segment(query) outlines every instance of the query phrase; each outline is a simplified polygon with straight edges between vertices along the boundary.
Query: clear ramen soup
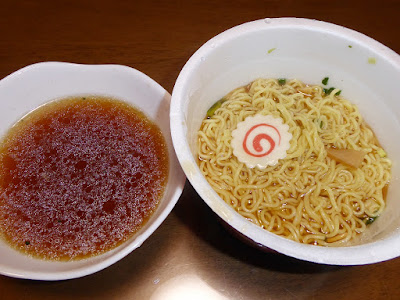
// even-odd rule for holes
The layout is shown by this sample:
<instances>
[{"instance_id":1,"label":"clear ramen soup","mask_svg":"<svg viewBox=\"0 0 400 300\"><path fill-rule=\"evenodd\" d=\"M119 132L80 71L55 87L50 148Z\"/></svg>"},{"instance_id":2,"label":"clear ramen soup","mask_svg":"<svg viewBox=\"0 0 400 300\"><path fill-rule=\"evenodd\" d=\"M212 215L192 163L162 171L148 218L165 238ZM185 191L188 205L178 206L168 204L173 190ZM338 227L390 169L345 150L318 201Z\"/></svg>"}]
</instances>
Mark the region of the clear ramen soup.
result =
<instances>
[{"instance_id":1,"label":"clear ramen soup","mask_svg":"<svg viewBox=\"0 0 400 300\"><path fill-rule=\"evenodd\" d=\"M235 89L211 107L201 125L198 135L198 166L209 183L222 199L248 220L273 233L301 243L325 246L334 246L343 245L363 232L385 210L385 198L391 175L391 162L374 133L361 116L356 106L341 97L338 89L325 89L321 86L311 86L295 80L258 79L246 86ZM270 116L281 121L287 127L291 140L285 155L272 165L250 167L235 155L232 143L232 134L247 118L255 116Z\"/></svg>"},{"instance_id":2,"label":"clear ramen soup","mask_svg":"<svg viewBox=\"0 0 400 300\"><path fill-rule=\"evenodd\" d=\"M168 152L165 140L158 126L137 109L121 101L112 98L89 96L91 97L75 97L53 101L31 112L12 127L0 143L0 231L2 238L15 248L35 257L54 260L65 260L78 259L100 254L116 247L129 238L143 226L155 210L164 192L169 171Z\"/></svg>"}]
</instances>

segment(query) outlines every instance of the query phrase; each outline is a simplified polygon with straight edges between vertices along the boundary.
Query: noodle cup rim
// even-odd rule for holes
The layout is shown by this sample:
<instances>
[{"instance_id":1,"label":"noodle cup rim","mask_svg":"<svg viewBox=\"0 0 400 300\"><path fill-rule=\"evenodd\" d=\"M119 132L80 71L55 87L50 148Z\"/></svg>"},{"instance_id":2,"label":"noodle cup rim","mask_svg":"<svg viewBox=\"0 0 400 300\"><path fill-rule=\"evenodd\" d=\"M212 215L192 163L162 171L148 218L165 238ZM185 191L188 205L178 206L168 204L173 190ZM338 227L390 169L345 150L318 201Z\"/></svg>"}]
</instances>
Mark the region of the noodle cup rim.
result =
<instances>
[{"instance_id":1,"label":"noodle cup rim","mask_svg":"<svg viewBox=\"0 0 400 300\"><path fill-rule=\"evenodd\" d=\"M362 265L385 261L400 256L400 234L399 229L388 238L361 245L342 247L323 247L299 243L274 234L246 220L218 196L201 173L193 156L186 138L186 123L185 116L187 105L186 85L190 84L187 79L198 69L204 59L222 44L253 32L281 29L300 29L328 34L349 39L383 57L389 62L400 72L400 56L391 49L363 33L335 24L313 19L297 18L266 18L244 23L223 31L206 42L192 55L183 67L175 83L172 93L170 116L173 143L179 161L189 181L199 195L220 218L237 231L261 246L270 248L280 253L299 259L322 264L339 265Z\"/></svg>"}]
</instances>

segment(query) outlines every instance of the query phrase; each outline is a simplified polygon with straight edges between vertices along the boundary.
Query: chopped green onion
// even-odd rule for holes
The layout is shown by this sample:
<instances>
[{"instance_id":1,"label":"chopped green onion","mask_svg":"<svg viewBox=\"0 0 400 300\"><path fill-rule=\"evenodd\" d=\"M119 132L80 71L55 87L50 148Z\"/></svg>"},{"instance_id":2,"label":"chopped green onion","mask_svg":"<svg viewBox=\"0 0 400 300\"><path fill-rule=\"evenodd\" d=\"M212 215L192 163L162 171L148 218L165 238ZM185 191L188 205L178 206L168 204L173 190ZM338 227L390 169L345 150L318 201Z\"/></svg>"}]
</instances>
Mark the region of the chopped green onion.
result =
<instances>
[{"instance_id":1,"label":"chopped green onion","mask_svg":"<svg viewBox=\"0 0 400 300\"><path fill-rule=\"evenodd\" d=\"M278 79L278 84L282 86L282 85L286 84L286 79L285 78L282 78Z\"/></svg>"},{"instance_id":2,"label":"chopped green onion","mask_svg":"<svg viewBox=\"0 0 400 300\"><path fill-rule=\"evenodd\" d=\"M349 48L352 48L352 45L348 45Z\"/></svg>"},{"instance_id":3,"label":"chopped green onion","mask_svg":"<svg viewBox=\"0 0 400 300\"><path fill-rule=\"evenodd\" d=\"M316 125L317 126L322 129L324 124L323 120L319 119L321 118L316 118L318 119L314 119L316 120L314 121Z\"/></svg>"},{"instance_id":4,"label":"chopped green onion","mask_svg":"<svg viewBox=\"0 0 400 300\"><path fill-rule=\"evenodd\" d=\"M216 102L208 109L207 114L207 118L211 118L214 114L217 109L221 107L222 103L226 101L226 100L227 99L223 98L221 99Z\"/></svg>"},{"instance_id":5,"label":"chopped green onion","mask_svg":"<svg viewBox=\"0 0 400 300\"><path fill-rule=\"evenodd\" d=\"M378 216L374 217L368 217L364 219L365 224L368 225L373 223L378 217Z\"/></svg>"},{"instance_id":6,"label":"chopped green onion","mask_svg":"<svg viewBox=\"0 0 400 300\"><path fill-rule=\"evenodd\" d=\"M329 95L334 89L334 87L332 87L328 89L324 88L323 90L326 95Z\"/></svg>"},{"instance_id":7,"label":"chopped green onion","mask_svg":"<svg viewBox=\"0 0 400 300\"><path fill-rule=\"evenodd\" d=\"M371 57L369 58L368 59L368 63L371 64L376 64L376 58Z\"/></svg>"},{"instance_id":8,"label":"chopped green onion","mask_svg":"<svg viewBox=\"0 0 400 300\"><path fill-rule=\"evenodd\" d=\"M323 91L326 95L328 95L334 90L336 89L333 87L328 88L330 89L324 88ZM335 96L339 96L341 94L341 90L340 90L336 92L335 95Z\"/></svg>"},{"instance_id":9,"label":"chopped green onion","mask_svg":"<svg viewBox=\"0 0 400 300\"><path fill-rule=\"evenodd\" d=\"M325 77L322 81L322 84L327 85L328 81L329 81L329 77Z\"/></svg>"},{"instance_id":10,"label":"chopped green onion","mask_svg":"<svg viewBox=\"0 0 400 300\"><path fill-rule=\"evenodd\" d=\"M276 51L276 48L272 48L268 50L268 54L272 53L275 49Z\"/></svg>"}]
</instances>

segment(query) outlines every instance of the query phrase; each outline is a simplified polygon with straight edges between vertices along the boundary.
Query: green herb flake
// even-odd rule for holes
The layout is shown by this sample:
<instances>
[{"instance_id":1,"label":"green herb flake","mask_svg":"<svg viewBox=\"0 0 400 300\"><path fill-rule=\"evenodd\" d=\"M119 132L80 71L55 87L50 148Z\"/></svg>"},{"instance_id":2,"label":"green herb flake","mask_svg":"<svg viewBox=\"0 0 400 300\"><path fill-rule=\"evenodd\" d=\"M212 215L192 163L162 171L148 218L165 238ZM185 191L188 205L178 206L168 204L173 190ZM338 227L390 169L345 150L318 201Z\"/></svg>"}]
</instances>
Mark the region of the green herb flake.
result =
<instances>
[{"instance_id":1,"label":"green herb flake","mask_svg":"<svg viewBox=\"0 0 400 300\"><path fill-rule=\"evenodd\" d=\"M30 241L25 241L25 245L30 245Z\"/></svg>"},{"instance_id":2,"label":"green herb flake","mask_svg":"<svg viewBox=\"0 0 400 300\"><path fill-rule=\"evenodd\" d=\"M314 121L317 126L321 129L322 129L324 124L323 120L322 120L318 118L319 119L315 119L315 121Z\"/></svg>"},{"instance_id":3,"label":"green herb flake","mask_svg":"<svg viewBox=\"0 0 400 300\"><path fill-rule=\"evenodd\" d=\"M327 85L329 80L329 77L326 77L322 80L322 84Z\"/></svg>"},{"instance_id":4,"label":"green herb flake","mask_svg":"<svg viewBox=\"0 0 400 300\"><path fill-rule=\"evenodd\" d=\"M348 48L352 48L352 45L348 45Z\"/></svg>"},{"instance_id":5,"label":"green herb flake","mask_svg":"<svg viewBox=\"0 0 400 300\"><path fill-rule=\"evenodd\" d=\"M364 219L365 224L368 225L373 223L378 217L377 216L375 217L368 217Z\"/></svg>"},{"instance_id":6,"label":"green herb flake","mask_svg":"<svg viewBox=\"0 0 400 300\"><path fill-rule=\"evenodd\" d=\"M208 109L207 114L207 118L211 118L214 114L217 109L221 107L222 103L226 101L226 100L227 99L223 98L221 99L216 102Z\"/></svg>"},{"instance_id":7,"label":"green herb flake","mask_svg":"<svg viewBox=\"0 0 400 300\"><path fill-rule=\"evenodd\" d=\"M278 79L278 84L281 85L281 86L286 84L286 79L285 78L282 78Z\"/></svg>"},{"instance_id":8,"label":"green herb flake","mask_svg":"<svg viewBox=\"0 0 400 300\"><path fill-rule=\"evenodd\" d=\"M368 59L368 64L374 64L372 65L376 64L376 58L371 57L369 58Z\"/></svg>"},{"instance_id":9,"label":"green herb flake","mask_svg":"<svg viewBox=\"0 0 400 300\"><path fill-rule=\"evenodd\" d=\"M332 87L328 89L326 88L323 89L323 90L326 95L328 95L336 88Z\"/></svg>"},{"instance_id":10,"label":"green herb flake","mask_svg":"<svg viewBox=\"0 0 400 300\"><path fill-rule=\"evenodd\" d=\"M324 87L323 92L327 95L331 94L334 89L335 91L335 87L331 87L329 88L325 88ZM335 95L335 96L339 96L341 94L342 90L340 90L336 92Z\"/></svg>"},{"instance_id":11,"label":"green herb flake","mask_svg":"<svg viewBox=\"0 0 400 300\"><path fill-rule=\"evenodd\" d=\"M268 50L268 54L269 54L276 50L276 48L272 48Z\"/></svg>"}]
</instances>

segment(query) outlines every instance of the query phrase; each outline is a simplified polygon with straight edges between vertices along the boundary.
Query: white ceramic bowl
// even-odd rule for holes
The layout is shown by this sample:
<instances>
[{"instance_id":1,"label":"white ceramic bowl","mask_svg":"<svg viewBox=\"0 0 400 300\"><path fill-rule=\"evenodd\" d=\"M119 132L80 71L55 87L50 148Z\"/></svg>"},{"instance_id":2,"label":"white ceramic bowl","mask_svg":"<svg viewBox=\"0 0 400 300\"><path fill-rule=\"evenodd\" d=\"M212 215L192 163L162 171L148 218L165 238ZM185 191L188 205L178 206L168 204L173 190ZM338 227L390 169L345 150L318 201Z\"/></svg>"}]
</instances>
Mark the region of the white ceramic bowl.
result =
<instances>
[{"instance_id":1,"label":"white ceramic bowl","mask_svg":"<svg viewBox=\"0 0 400 300\"><path fill-rule=\"evenodd\" d=\"M185 181L185 177L176 158L172 143L170 132L169 116L170 96L168 92L148 76L130 67L118 65L83 65L55 62L46 62L28 66L13 73L0 81L0 137L4 134L14 123L27 113L41 105L52 100L77 95L91 95L110 96L128 102L143 111L147 116L158 124L166 140L169 151L169 177L165 193L156 210L146 224L131 238L118 247L101 255L81 260L65 262L49 261L32 258L16 251L0 240L0 274L21 278L44 280L57 280L74 278L84 276L103 269L119 260L141 245L158 227L168 215L176 203L182 192Z\"/></svg>"},{"instance_id":2,"label":"white ceramic bowl","mask_svg":"<svg viewBox=\"0 0 400 300\"><path fill-rule=\"evenodd\" d=\"M396 201L400 195L400 124L400 57L390 49L365 35L343 27L319 21L294 18L278 18L259 20L243 24L223 32L207 42L191 57L182 70L176 82L172 95L170 119L173 142L181 165L188 179L199 194L215 213L236 230L257 244L300 259L319 263L345 265L369 264L390 259L400 255L400 201ZM329 75L329 85L342 89L342 96L357 105L368 123L374 130L393 162L392 173L393 177L387 198L387 208L383 214L355 244L345 247L319 247L297 243L268 232L249 222L237 213L220 198L203 177L196 163L196 140L197 132L208 108L227 93L237 87L245 85L257 78L295 78L311 84L321 84L321 80Z\"/></svg>"}]
</instances>

